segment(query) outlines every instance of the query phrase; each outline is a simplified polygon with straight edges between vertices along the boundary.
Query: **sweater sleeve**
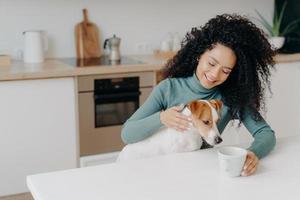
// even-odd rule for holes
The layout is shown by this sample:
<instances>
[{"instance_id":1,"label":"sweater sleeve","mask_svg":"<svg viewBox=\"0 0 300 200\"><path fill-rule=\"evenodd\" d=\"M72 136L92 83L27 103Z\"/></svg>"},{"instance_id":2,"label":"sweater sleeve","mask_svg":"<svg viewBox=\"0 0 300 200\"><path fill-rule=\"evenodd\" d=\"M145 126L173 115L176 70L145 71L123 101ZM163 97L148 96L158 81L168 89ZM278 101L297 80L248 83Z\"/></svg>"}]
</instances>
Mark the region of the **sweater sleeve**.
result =
<instances>
[{"instance_id":1,"label":"sweater sleeve","mask_svg":"<svg viewBox=\"0 0 300 200\"><path fill-rule=\"evenodd\" d=\"M255 153L258 158L262 158L268 154L274 147L276 143L276 138L274 132L271 128L266 122L260 114L259 115L260 119L259 121L255 121L251 116L249 112L245 115L245 119L242 121L245 126L252 135L254 139L254 140L251 145L248 149L249 150Z\"/></svg>"},{"instance_id":2,"label":"sweater sleeve","mask_svg":"<svg viewBox=\"0 0 300 200\"><path fill-rule=\"evenodd\" d=\"M160 120L160 111L164 109L166 106L165 102L165 98L166 94L165 93L168 82L168 78L156 86L142 106L126 121L122 128L121 135L122 139L125 144L134 143L145 139L150 136L158 130L163 125Z\"/></svg>"}]
</instances>

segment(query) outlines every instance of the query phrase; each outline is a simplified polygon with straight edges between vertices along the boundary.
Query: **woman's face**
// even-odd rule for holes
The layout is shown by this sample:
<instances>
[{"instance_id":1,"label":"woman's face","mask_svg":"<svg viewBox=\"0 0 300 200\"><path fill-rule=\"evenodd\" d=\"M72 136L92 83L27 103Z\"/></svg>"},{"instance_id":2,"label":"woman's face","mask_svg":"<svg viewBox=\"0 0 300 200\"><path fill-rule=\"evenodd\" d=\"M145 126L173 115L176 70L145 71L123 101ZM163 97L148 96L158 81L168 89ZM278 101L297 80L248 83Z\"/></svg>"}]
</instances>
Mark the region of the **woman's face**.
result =
<instances>
[{"instance_id":1,"label":"woman's face","mask_svg":"<svg viewBox=\"0 0 300 200\"><path fill-rule=\"evenodd\" d=\"M196 74L201 83L205 88L209 89L221 84L226 81L234 67L236 63L236 56L234 52L229 48L223 45L216 43L218 44L214 45L212 49L209 49L204 52L201 56L199 60L196 72Z\"/></svg>"}]
</instances>

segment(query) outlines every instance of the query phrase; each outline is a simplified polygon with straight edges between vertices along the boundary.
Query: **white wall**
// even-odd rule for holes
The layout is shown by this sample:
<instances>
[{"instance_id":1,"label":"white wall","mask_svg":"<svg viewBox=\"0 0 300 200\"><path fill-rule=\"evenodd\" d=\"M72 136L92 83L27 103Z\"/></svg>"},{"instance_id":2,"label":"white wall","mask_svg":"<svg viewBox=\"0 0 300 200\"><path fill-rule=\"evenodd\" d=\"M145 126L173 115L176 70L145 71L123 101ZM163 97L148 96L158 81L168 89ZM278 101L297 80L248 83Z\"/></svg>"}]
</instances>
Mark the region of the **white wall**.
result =
<instances>
[{"instance_id":1,"label":"white wall","mask_svg":"<svg viewBox=\"0 0 300 200\"><path fill-rule=\"evenodd\" d=\"M82 20L81 8L88 8L90 20L96 23L100 29L102 45L105 38L111 37L113 33L122 38L121 50L123 54L150 53L143 51L138 51L137 47L141 44L149 44L151 48L158 47L161 40L165 37L168 32L178 32L182 35L192 27L202 25L210 18L217 14L234 12L251 16L256 16L254 9L258 9L262 13L271 20L273 9L273 0L211 0L122 0L47 0L0 0L0 22L1 26L0 37L0 50L16 57L16 50L23 47L22 32L29 29L43 29L48 32L50 43L50 48L47 57L68 57L75 56L74 27L76 23Z\"/></svg>"}]
</instances>

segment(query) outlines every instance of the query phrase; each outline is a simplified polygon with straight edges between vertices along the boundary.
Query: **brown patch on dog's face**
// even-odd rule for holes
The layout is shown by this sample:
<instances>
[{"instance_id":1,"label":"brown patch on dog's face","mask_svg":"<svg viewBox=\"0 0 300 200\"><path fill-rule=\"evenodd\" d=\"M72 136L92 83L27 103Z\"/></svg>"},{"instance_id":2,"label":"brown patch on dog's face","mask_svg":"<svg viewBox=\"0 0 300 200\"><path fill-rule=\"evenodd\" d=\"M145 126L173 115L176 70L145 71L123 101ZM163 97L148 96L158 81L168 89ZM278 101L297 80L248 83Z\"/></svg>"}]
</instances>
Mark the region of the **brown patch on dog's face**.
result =
<instances>
[{"instance_id":1,"label":"brown patch on dog's face","mask_svg":"<svg viewBox=\"0 0 300 200\"><path fill-rule=\"evenodd\" d=\"M208 137L208 134L211 129L212 129L213 123L214 123L210 106L205 102L201 101L193 101L188 104L188 108L189 108L192 114L192 119L195 127L199 130L200 134L204 137Z\"/></svg>"}]
</instances>

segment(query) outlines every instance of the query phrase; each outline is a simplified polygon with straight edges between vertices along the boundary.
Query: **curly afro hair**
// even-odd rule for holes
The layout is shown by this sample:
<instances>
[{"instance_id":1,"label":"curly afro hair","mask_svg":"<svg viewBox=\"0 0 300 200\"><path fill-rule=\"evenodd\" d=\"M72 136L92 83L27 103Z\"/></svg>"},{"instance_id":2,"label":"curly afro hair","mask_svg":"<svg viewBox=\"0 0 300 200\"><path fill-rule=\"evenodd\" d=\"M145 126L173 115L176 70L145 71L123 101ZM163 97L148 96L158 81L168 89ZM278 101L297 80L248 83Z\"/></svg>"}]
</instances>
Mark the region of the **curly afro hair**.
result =
<instances>
[{"instance_id":1,"label":"curly afro hair","mask_svg":"<svg viewBox=\"0 0 300 200\"><path fill-rule=\"evenodd\" d=\"M260 119L260 113L251 111L256 111L265 110L264 96L266 85L271 93L269 78L271 74L269 69L274 68L274 62L273 58L276 52L271 47L264 32L247 18L236 14L223 14L209 20L204 26L197 28L193 28L190 32L186 34L185 38L182 42L182 47L174 57L167 62L163 75L164 78L181 77L185 77L192 76L197 67L199 58L206 50L211 49L217 44L221 44L233 50L237 58L236 64L226 81L217 87L221 93L224 102L229 108L229 112L233 118L239 119L239 126L244 118L245 109L249 110L252 114L252 118L256 120Z\"/></svg>"}]
</instances>

